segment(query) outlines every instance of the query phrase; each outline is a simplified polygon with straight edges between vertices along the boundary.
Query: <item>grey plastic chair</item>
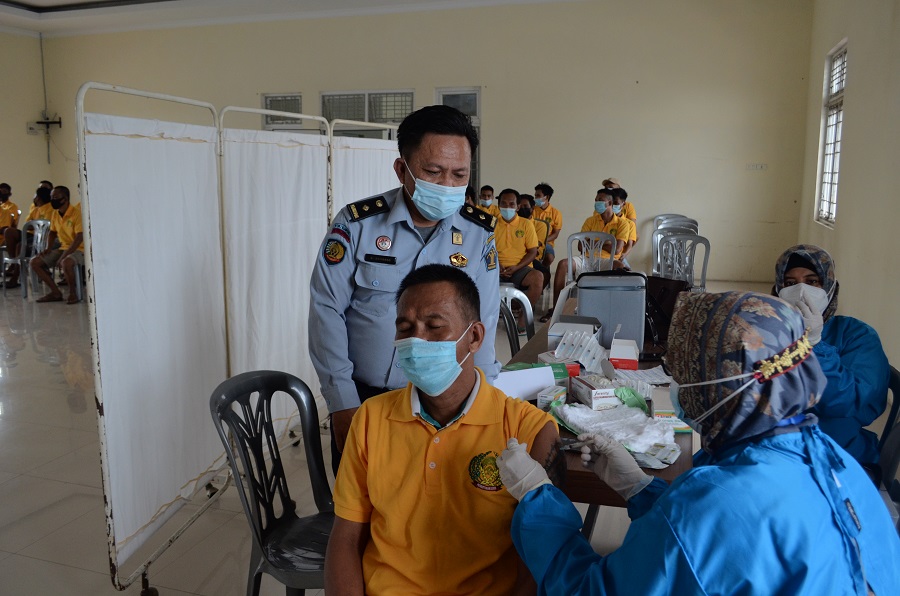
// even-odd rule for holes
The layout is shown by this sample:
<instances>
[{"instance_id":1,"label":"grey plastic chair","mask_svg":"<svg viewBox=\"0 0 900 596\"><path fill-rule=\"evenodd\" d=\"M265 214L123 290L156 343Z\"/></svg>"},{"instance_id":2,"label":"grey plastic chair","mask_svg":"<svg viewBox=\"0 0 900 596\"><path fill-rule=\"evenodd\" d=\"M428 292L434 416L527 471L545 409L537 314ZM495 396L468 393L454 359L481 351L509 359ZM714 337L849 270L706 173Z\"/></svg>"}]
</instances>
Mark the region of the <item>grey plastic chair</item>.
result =
<instances>
[{"instance_id":1,"label":"grey plastic chair","mask_svg":"<svg viewBox=\"0 0 900 596\"><path fill-rule=\"evenodd\" d=\"M710 248L709 241L704 237L693 234L677 233L662 236L659 243L660 257L660 277L685 281L691 284L691 290L697 292L704 292ZM704 246L703 255L703 261L698 273L696 265L696 254L697 246ZM655 234L664 231L659 229Z\"/></svg>"},{"instance_id":2,"label":"grey plastic chair","mask_svg":"<svg viewBox=\"0 0 900 596\"><path fill-rule=\"evenodd\" d=\"M6 270L7 265L14 264L18 266L23 299L27 299L27 287L30 278L33 292L37 285L38 281L30 266L31 259L47 248L47 243L49 236L50 220L39 219L26 222L23 226L18 256L4 256L2 260L2 271ZM27 235L29 231L33 232L31 248L28 248ZM6 295L6 284L3 283L3 294Z\"/></svg>"},{"instance_id":3,"label":"grey plastic chair","mask_svg":"<svg viewBox=\"0 0 900 596\"><path fill-rule=\"evenodd\" d=\"M697 221L689 218L670 218L672 219L667 219L661 222L656 230L673 229L683 229L695 234L699 234L699 225Z\"/></svg>"},{"instance_id":4,"label":"grey plastic chair","mask_svg":"<svg viewBox=\"0 0 900 596\"><path fill-rule=\"evenodd\" d=\"M314 398L308 386L301 380L287 373L271 371L254 371L238 375L220 384L210 397L210 411L225 449L241 502L251 528L252 544L247 591L247 596L258 596L262 573L267 573L285 585L287 596L301 596L306 589L320 589L324 587L324 567L326 548L335 517L331 490L326 475L318 426L319 420ZM294 400L299 410L311 486L318 513L300 519L295 512L295 503L291 499L272 422L271 401L276 393L284 393Z\"/></svg>"},{"instance_id":5,"label":"grey plastic chair","mask_svg":"<svg viewBox=\"0 0 900 596\"><path fill-rule=\"evenodd\" d=\"M653 276L661 276L663 255L660 248L663 238L676 234L698 234L694 229L678 227L670 227L668 228L654 230L651 237L651 254L652 264L651 270ZM667 253L667 258L670 256Z\"/></svg>"},{"instance_id":6,"label":"grey plastic chair","mask_svg":"<svg viewBox=\"0 0 900 596\"><path fill-rule=\"evenodd\" d=\"M654 217L653 224L653 230L658 229L660 223L665 220L668 219L682 218L683 219L688 217L680 214L670 213L665 214L660 214Z\"/></svg>"},{"instance_id":7,"label":"grey plastic chair","mask_svg":"<svg viewBox=\"0 0 900 596\"><path fill-rule=\"evenodd\" d=\"M613 235L603 232L580 232L568 236L568 262L567 283L574 281L574 259L579 251L581 252L582 265L580 269L581 273L613 269L613 256L615 252L616 240ZM609 246L610 258L602 258L601 251L605 245Z\"/></svg>"}]
</instances>

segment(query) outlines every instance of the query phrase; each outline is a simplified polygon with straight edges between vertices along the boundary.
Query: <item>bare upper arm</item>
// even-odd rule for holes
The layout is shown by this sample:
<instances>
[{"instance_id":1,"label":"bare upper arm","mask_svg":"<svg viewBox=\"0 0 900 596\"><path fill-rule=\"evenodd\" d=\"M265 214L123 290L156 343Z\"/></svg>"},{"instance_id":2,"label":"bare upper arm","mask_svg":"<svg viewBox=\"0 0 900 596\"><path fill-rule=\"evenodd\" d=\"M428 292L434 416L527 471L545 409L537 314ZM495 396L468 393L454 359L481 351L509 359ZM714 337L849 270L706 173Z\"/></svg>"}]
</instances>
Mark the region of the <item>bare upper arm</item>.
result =
<instances>
[{"instance_id":1,"label":"bare upper arm","mask_svg":"<svg viewBox=\"0 0 900 596\"><path fill-rule=\"evenodd\" d=\"M558 431L556 426L552 421L548 421L546 425L539 431L534 440L530 450L530 456L543 466L547 472L549 478L555 486L560 487L565 479L566 464Z\"/></svg>"}]
</instances>

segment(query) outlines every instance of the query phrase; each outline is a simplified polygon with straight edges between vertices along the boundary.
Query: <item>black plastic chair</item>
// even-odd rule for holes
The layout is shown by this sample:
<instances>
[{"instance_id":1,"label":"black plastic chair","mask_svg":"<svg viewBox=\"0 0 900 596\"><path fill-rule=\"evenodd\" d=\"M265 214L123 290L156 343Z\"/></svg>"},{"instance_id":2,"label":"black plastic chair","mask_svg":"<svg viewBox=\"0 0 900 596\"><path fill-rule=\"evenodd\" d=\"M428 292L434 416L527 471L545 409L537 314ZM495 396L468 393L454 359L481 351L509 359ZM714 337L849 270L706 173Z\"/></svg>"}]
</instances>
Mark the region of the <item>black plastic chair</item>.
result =
<instances>
[{"instance_id":1,"label":"black plastic chair","mask_svg":"<svg viewBox=\"0 0 900 596\"><path fill-rule=\"evenodd\" d=\"M879 451L883 448L890 432L894 428L900 407L900 371L891 365L890 369L889 386L889 390L892 395L892 405L884 428L878 444Z\"/></svg>"},{"instance_id":2,"label":"black plastic chair","mask_svg":"<svg viewBox=\"0 0 900 596\"><path fill-rule=\"evenodd\" d=\"M301 380L287 373L272 371L254 371L238 375L220 384L210 398L210 410L226 452L243 508L252 529L252 546L247 591L247 596L258 596L262 573L268 573L286 586L286 596L302 596L306 589L324 588L324 563L327 544L334 520L332 493L326 475L323 459L317 408L309 387ZM295 512L295 502L291 500L272 422L271 403L274 394L279 392L288 394L298 407L312 490L318 513L300 519Z\"/></svg>"}]
</instances>

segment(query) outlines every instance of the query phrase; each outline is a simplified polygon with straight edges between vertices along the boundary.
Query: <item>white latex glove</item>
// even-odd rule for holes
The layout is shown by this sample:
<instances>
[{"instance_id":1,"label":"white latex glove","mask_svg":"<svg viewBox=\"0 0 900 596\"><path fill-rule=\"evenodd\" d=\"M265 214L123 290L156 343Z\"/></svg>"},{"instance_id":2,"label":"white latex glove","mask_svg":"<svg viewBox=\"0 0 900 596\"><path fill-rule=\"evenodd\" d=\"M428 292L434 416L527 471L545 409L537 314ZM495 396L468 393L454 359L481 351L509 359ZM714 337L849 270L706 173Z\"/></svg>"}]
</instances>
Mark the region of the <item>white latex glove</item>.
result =
<instances>
[{"instance_id":1,"label":"white latex glove","mask_svg":"<svg viewBox=\"0 0 900 596\"><path fill-rule=\"evenodd\" d=\"M545 484L551 484L544 468L527 453L527 444L519 444L516 438L509 438L507 447L496 461L498 465L503 484L511 495L519 501L529 492Z\"/></svg>"},{"instance_id":2,"label":"white latex glove","mask_svg":"<svg viewBox=\"0 0 900 596\"><path fill-rule=\"evenodd\" d=\"M579 441L589 442L581 448L583 464L587 467L593 462L593 470L598 477L627 501L642 490L652 481L652 477L642 472L636 461L621 444L602 435L583 434L578 437Z\"/></svg>"},{"instance_id":3,"label":"white latex glove","mask_svg":"<svg viewBox=\"0 0 900 596\"><path fill-rule=\"evenodd\" d=\"M817 311L807 296L803 295L796 305L803 317L805 326L808 330L808 338L811 344L815 345L821 340L821 336L824 323L822 313Z\"/></svg>"}]
</instances>

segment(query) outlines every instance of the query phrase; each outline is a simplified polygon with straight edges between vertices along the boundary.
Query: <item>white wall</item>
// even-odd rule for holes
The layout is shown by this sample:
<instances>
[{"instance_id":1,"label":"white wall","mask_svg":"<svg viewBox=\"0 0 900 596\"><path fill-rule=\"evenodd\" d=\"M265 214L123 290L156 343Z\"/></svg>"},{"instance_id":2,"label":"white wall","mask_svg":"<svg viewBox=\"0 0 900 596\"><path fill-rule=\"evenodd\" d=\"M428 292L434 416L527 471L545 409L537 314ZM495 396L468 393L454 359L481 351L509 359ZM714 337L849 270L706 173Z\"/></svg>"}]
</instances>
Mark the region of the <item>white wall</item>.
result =
<instances>
[{"instance_id":1,"label":"white wall","mask_svg":"<svg viewBox=\"0 0 900 596\"><path fill-rule=\"evenodd\" d=\"M577 231L591 211L593 195L605 176L618 176L635 201L643 238L634 262L645 267L649 260L649 220L657 213L675 211L695 216L712 243L711 279L769 280L777 253L796 240L803 159L812 3L808 1L754 0L723 2L708 0L598 0L372 16L243 24L54 38L46 42L51 109L73 117L75 92L84 81L96 80L207 100L215 104L259 105L261 92L302 91L305 112L318 114L321 91L413 88L417 107L433 103L435 87L478 86L482 87L482 182L529 191L542 179L556 187L555 203L565 214L564 236ZM112 112L150 109L145 102L94 98L87 108ZM56 136L64 152L74 155L74 127L66 127ZM53 174L60 179L75 179L76 165L55 160ZM178 109L148 112L165 117L191 117ZM747 163L766 163L767 171L747 171Z\"/></svg>"},{"instance_id":2,"label":"white wall","mask_svg":"<svg viewBox=\"0 0 900 596\"><path fill-rule=\"evenodd\" d=\"M897 235L900 193L900 38L900 0L885 0L862 2L850 0L816 0L811 44L810 81L807 105L807 127L799 233L799 240L825 247L834 257L841 286L839 312L861 318L876 328L894 365L900 364L900 339L895 335L900 319L896 298L900 293L900 276L893 274L892 241ZM843 134L836 222L832 229L814 222L816 187L825 64L827 53L846 37L848 45L848 70L844 106Z\"/></svg>"}]
</instances>

